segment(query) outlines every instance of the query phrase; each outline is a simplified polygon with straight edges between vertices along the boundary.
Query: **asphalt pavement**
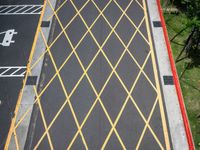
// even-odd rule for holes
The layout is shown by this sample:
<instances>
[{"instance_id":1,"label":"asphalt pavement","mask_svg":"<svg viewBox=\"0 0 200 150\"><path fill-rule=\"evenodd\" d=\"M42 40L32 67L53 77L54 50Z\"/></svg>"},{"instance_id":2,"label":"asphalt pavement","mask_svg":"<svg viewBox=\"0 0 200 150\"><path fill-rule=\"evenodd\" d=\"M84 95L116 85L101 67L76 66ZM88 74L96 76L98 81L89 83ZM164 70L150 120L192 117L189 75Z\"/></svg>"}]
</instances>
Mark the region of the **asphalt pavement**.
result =
<instances>
[{"instance_id":1,"label":"asphalt pavement","mask_svg":"<svg viewBox=\"0 0 200 150\"><path fill-rule=\"evenodd\" d=\"M43 5L43 0L38 1L26 0L28 1L21 0L15 1L17 0L1 0L0 3L0 63L0 103L1 101L0 108L0 149L3 149L11 123L11 119L15 116L14 112L19 95L21 89L24 76L26 73L26 67L32 46L40 14L39 8L37 14L30 14L36 9L35 5ZM26 10L27 14L23 14ZM29 8L32 7L32 10Z\"/></svg>"},{"instance_id":2,"label":"asphalt pavement","mask_svg":"<svg viewBox=\"0 0 200 150\"><path fill-rule=\"evenodd\" d=\"M44 60L39 86L36 96L36 101L32 115L25 147L25 149L104 149L133 149L137 148L142 149L171 149L170 139L164 104L155 55L148 19L146 5L143 0L110 1L108 0L104 1L94 0L70 1L58 0L57 2L50 39L43 39L47 44L46 54ZM50 5L48 0L47 5Z\"/></svg>"}]
</instances>

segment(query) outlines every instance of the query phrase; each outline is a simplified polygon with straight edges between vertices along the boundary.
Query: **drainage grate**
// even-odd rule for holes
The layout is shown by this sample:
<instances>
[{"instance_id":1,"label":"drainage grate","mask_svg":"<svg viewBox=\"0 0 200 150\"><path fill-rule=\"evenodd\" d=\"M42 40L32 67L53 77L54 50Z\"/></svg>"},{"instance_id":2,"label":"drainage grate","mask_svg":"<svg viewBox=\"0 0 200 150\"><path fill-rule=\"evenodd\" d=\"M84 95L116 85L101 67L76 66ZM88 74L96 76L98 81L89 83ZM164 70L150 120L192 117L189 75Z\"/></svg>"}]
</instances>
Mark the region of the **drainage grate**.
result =
<instances>
[{"instance_id":1,"label":"drainage grate","mask_svg":"<svg viewBox=\"0 0 200 150\"><path fill-rule=\"evenodd\" d=\"M174 85L174 83L173 76L163 76L164 84L167 85Z\"/></svg>"},{"instance_id":2,"label":"drainage grate","mask_svg":"<svg viewBox=\"0 0 200 150\"><path fill-rule=\"evenodd\" d=\"M42 21L41 26L42 27L49 27L50 25L50 21Z\"/></svg>"},{"instance_id":3,"label":"drainage grate","mask_svg":"<svg viewBox=\"0 0 200 150\"><path fill-rule=\"evenodd\" d=\"M37 80L37 76L28 76L27 80L26 85L36 85Z\"/></svg>"},{"instance_id":4,"label":"drainage grate","mask_svg":"<svg viewBox=\"0 0 200 150\"><path fill-rule=\"evenodd\" d=\"M160 21L153 21L153 26L156 27L162 27L162 25Z\"/></svg>"}]
</instances>

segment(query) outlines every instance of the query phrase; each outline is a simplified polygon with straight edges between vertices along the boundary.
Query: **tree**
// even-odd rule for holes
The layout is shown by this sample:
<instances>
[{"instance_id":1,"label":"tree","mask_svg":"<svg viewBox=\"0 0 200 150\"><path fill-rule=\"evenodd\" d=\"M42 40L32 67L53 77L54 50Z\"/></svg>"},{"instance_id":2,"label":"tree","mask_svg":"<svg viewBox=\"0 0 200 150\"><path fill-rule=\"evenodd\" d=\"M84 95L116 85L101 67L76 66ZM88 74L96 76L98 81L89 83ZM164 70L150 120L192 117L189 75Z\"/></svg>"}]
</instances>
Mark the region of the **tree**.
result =
<instances>
[{"instance_id":1,"label":"tree","mask_svg":"<svg viewBox=\"0 0 200 150\"><path fill-rule=\"evenodd\" d=\"M180 52L180 53L176 59L176 63L177 63L187 58L189 58L190 61L187 64L181 76L185 73L186 70L191 68L194 67L200 67L200 0L178 0L173 3L179 8L187 15L188 19L188 25L178 33L170 40L173 41L178 35L189 27L192 29L187 39L183 48ZM181 55L186 54L183 56Z\"/></svg>"}]
</instances>

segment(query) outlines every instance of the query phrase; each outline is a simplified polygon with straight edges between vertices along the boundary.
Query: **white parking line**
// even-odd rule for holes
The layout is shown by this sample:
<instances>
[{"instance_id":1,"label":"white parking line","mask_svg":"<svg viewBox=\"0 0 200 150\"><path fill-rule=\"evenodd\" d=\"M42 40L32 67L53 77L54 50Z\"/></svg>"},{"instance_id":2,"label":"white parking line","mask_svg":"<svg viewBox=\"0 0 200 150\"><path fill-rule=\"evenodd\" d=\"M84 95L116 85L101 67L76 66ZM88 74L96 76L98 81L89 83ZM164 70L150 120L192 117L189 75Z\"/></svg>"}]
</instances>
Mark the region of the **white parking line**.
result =
<instances>
[{"instance_id":1,"label":"white parking line","mask_svg":"<svg viewBox=\"0 0 200 150\"><path fill-rule=\"evenodd\" d=\"M0 15L30 15L41 14L41 13L43 6L44 5L1 5L0 8Z\"/></svg>"},{"instance_id":2,"label":"white parking line","mask_svg":"<svg viewBox=\"0 0 200 150\"><path fill-rule=\"evenodd\" d=\"M0 67L0 78L17 77L24 77L26 72L26 66L2 66L4 67Z\"/></svg>"}]
</instances>

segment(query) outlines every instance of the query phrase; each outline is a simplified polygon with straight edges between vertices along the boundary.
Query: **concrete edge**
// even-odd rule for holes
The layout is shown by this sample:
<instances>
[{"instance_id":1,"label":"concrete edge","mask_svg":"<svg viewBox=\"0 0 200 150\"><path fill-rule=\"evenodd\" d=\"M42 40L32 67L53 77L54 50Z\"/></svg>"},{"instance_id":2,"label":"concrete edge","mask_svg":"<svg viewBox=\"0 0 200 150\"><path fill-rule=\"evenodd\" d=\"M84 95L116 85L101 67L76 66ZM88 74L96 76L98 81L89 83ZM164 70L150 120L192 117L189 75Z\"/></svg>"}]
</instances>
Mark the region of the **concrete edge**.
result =
<instances>
[{"instance_id":1,"label":"concrete edge","mask_svg":"<svg viewBox=\"0 0 200 150\"><path fill-rule=\"evenodd\" d=\"M17 115L15 125L19 124L18 123L25 113L26 113L26 115L23 120L18 126L16 130L16 135L12 134L12 135L9 146L9 150L17 149L16 144L14 138L14 136L17 136L19 147L20 150L23 150L25 146L26 140L28 134L29 126L33 109L35 98L35 92L33 87L35 86L37 89L39 85L39 81L41 74L43 64L44 56L46 55L44 55L31 71L31 76L37 76L37 80L36 85L25 85L23 93L22 98ZM39 32L38 38L36 44L35 51L32 59L31 66L34 64L45 51L46 47L41 34ZM42 31L44 35L47 40L47 42L50 35L50 32L52 24L53 17L49 20L48 19L51 13L52 15L53 13L53 12L51 8L47 3L44 11L44 15L42 19L42 21L48 21L46 20L50 21L50 23L49 27L41 27ZM54 9L56 5L56 0L50 0L50 1L52 5Z\"/></svg>"},{"instance_id":2,"label":"concrete edge","mask_svg":"<svg viewBox=\"0 0 200 150\"><path fill-rule=\"evenodd\" d=\"M188 150L189 148L187 141L186 134L180 108L179 103L178 97L176 92L176 88L175 85L165 85L164 83L163 76L173 76L172 70L171 69L169 57L166 44L162 27L154 27L153 22L154 21L161 21L160 18L156 0L150 0L152 1L147 1L147 5L149 13L150 18L150 22L153 36L153 41L154 43L156 56L159 70L160 76L161 85L163 93L164 101L166 109L167 117L170 133L172 145L173 149L178 150Z\"/></svg>"}]
</instances>

